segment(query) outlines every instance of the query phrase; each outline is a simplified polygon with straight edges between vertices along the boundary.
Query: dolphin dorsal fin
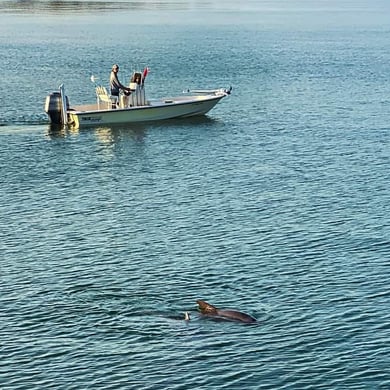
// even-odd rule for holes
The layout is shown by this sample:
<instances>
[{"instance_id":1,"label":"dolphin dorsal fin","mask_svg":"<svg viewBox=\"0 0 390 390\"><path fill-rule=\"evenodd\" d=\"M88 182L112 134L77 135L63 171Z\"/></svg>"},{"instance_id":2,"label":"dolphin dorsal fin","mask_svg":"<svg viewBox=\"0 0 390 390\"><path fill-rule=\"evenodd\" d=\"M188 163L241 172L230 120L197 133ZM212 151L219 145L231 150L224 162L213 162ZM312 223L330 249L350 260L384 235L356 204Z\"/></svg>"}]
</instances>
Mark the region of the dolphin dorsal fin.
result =
<instances>
[{"instance_id":1,"label":"dolphin dorsal fin","mask_svg":"<svg viewBox=\"0 0 390 390\"><path fill-rule=\"evenodd\" d=\"M199 309L202 314L216 314L217 312L217 308L214 306L206 302L201 300L197 300L197 304L199 305Z\"/></svg>"}]
</instances>

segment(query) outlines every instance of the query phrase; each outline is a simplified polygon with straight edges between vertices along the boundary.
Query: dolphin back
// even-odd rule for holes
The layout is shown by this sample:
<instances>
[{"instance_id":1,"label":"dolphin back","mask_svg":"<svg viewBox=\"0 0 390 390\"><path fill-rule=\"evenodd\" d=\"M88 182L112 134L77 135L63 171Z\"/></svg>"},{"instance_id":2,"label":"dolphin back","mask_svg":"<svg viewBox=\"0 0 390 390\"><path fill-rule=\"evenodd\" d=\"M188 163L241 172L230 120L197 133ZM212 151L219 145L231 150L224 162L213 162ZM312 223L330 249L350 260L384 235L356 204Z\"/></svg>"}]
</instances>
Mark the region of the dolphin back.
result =
<instances>
[{"instance_id":1,"label":"dolphin back","mask_svg":"<svg viewBox=\"0 0 390 390\"><path fill-rule=\"evenodd\" d=\"M206 302L201 300L197 300L197 304L199 305L199 310L202 314L211 315L217 315L217 308L214 306Z\"/></svg>"},{"instance_id":2,"label":"dolphin back","mask_svg":"<svg viewBox=\"0 0 390 390\"><path fill-rule=\"evenodd\" d=\"M239 311L233 310L218 310L218 315L223 318L229 319L235 321L239 321L245 323L250 323L257 322L257 320L253 317L248 314Z\"/></svg>"},{"instance_id":3,"label":"dolphin back","mask_svg":"<svg viewBox=\"0 0 390 390\"><path fill-rule=\"evenodd\" d=\"M245 323L249 323L258 322L255 318L245 313L239 311L227 309L219 309L205 301L197 300L197 304L199 305L199 310L202 314L229 320L233 321L237 321Z\"/></svg>"}]
</instances>

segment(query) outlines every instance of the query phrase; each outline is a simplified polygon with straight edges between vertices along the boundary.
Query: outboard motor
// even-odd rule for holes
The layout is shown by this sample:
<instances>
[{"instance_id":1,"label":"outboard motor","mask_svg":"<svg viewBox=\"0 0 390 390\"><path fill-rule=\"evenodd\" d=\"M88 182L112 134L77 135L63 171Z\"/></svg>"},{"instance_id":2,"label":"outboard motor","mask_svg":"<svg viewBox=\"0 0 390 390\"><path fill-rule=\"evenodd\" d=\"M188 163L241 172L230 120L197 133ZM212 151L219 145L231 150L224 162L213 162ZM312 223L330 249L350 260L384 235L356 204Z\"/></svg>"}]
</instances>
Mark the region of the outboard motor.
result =
<instances>
[{"instance_id":1,"label":"outboard motor","mask_svg":"<svg viewBox=\"0 0 390 390\"><path fill-rule=\"evenodd\" d=\"M59 92L52 92L51 94L46 97L45 107L45 111L48 115L50 119L51 123L60 125L64 124L64 122L62 112L62 100L61 93ZM66 110L70 109L69 108L69 101L67 96L65 96L66 102Z\"/></svg>"}]
</instances>

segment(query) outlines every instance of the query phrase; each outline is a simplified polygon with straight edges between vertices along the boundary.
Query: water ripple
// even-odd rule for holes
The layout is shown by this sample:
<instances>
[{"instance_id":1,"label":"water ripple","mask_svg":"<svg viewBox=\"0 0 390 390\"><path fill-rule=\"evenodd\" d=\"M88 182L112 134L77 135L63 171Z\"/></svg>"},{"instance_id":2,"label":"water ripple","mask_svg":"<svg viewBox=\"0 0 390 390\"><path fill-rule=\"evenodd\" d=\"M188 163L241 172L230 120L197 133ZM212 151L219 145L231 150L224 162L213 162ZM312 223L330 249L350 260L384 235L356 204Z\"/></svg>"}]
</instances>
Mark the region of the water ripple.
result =
<instances>
[{"instance_id":1,"label":"water ripple","mask_svg":"<svg viewBox=\"0 0 390 390\"><path fill-rule=\"evenodd\" d=\"M238 389L389 388L389 227L388 79L388 22L378 18L379 2L361 3L352 11L347 3L309 5L289 1L271 9L253 2L183 2L82 2L2 2L1 6L0 69L16 69L0 83L0 96L16 95L0 104L0 387L8 389L78 388L111 389L220 388ZM110 68L113 40L124 80L129 62L151 64L149 92L181 91L188 85L215 85L232 81L234 93L206 117L136 126L99 127L86 130L53 129L47 123L42 106L47 90L65 79L70 97L90 99L90 73L105 75ZM204 299L219 307L240 310L258 318L254 326L202 317L197 309L196 299ZM189 312L192 320L184 322L184 312ZM82 8L79 17L74 12L76 5ZM137 29L129 28L129 21L137 23Z\"/></svg>"}]
</instances>

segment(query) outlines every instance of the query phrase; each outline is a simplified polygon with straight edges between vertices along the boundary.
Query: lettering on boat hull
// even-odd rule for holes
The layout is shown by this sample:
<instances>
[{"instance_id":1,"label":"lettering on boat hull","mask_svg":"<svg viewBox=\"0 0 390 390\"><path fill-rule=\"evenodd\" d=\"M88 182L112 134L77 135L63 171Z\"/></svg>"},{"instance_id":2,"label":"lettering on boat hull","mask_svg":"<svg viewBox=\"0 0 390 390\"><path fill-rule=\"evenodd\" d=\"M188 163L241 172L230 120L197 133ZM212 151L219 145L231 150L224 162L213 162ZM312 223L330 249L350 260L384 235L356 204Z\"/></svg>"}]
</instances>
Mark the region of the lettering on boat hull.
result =
<instances>
[{"instance_id":1,"label":"lettering on boat hull","mask_svg":"<svg viewBox=\"0 0 390 390\"><path fill-rule=\"evenodd\" d=\"M100 123L102 121L102 117L100 116L98 117L81 117L81 121L83 122L94 123Z\"/></svg>"}]
</instances>

